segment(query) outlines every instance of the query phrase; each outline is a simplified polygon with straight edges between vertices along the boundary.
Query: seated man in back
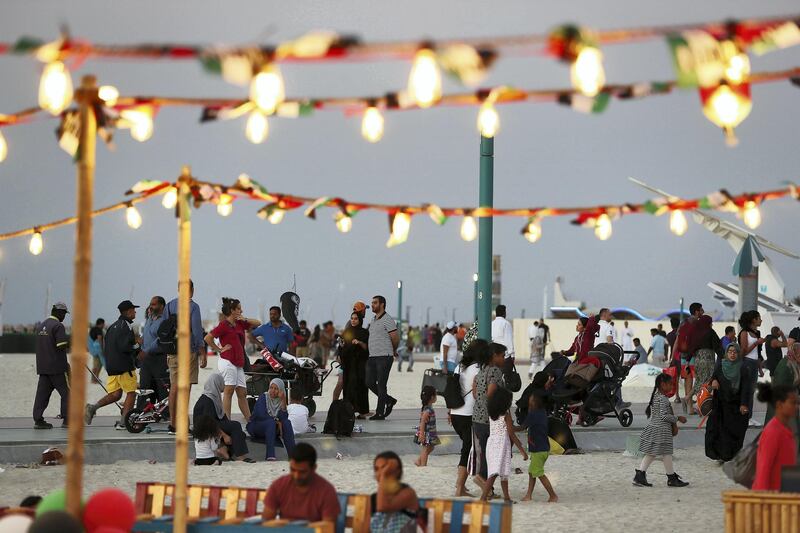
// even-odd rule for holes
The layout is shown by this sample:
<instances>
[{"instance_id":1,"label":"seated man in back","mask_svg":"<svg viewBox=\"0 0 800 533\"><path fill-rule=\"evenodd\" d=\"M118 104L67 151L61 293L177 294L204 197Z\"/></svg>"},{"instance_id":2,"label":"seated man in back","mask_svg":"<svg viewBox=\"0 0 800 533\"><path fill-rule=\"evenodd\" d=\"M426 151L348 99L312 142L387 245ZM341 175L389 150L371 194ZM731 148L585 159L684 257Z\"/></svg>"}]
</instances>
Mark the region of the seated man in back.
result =
<instances>
[{"instance_id":1,"label":"seated man in back","mask_svg":"<svg viewBox=\"0 0 800 533\"><path fill-rule=\"evenodd\" d=\"M290 473L275 480L269 487L264 503L263 518L269 520L279 517L283 519L316 521L335 522L340 512L340 507L335 488L327 481L316 473L316 451L309 443L297 443L290 455Z\"/></svg>"}]
</instances>

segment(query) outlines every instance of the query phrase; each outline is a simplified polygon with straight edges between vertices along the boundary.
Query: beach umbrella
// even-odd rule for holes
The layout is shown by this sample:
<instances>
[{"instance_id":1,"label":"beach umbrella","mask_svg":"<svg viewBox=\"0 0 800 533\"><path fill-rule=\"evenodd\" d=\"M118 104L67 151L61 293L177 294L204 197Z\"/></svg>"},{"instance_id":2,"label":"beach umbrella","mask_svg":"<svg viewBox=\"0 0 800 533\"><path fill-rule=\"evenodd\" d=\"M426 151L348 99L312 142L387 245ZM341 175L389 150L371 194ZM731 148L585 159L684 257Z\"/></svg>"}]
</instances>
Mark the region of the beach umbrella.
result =
<instances>
[{"instance_id":1,"label":"beach umbrella","mask_svg":"<svg viewBox=\"0 0 800 533\"><path fill-rule=\"evenodd\" d=\"M752 235L748 235L743 244L733 264L732 274L739 277L739 313L746 311L757 309L758 287L758 264L766 259L760 247Z\"/></svg>"}]
</instances>

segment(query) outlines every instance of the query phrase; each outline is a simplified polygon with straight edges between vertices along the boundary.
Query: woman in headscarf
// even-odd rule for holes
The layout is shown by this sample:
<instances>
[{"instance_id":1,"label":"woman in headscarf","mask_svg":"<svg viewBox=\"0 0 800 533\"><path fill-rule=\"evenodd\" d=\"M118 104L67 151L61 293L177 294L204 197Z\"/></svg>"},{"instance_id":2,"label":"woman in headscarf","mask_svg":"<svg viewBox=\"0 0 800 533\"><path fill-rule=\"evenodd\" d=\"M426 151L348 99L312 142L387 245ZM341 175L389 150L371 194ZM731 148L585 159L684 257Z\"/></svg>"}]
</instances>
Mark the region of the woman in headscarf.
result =
<instances>
[{"instance_id":1,"label":"woman in headscarf","mask_svg":"<svg viewBox=\"0 0 800 533\"><path fill-rule=\"evenodd\" d=\"M796 342L789 346L785 357L778 362L771 380L773 387L785 386L794 387L800 394L800 343ZM792 430L796 441L800 444L800 414L789 420L788 427ZM765 427L775 415L775 408L773 404L768 404L765 421L764 420ZM798 459L800 459L800 445L798 451Z\"/></svg>"},{"instance_id":2,"label":"woman in headscarf","mask_svg":"<svg viewBox=\"0 0 800 533\"><path fill-rule=\"evenodd\" d=\"M700 390L701 386L708 382L713 375L718 353L721 355L721 346L719 337L712 327L712 318L708 315L701 315L691 331L689 341L689 353L694 354L693 358L695 370L695 377L692 390L692 394L697 394Z\"/></svg>"},{"instance_id":3,"label":"woman in headscarf","mask_svg":"<svg viewBox=\"0 0 800 533\"><path fill-rule=\"evenodd\" d=\"M281 378L274 378L270 383L269 390L265 393L261 394L254 406L251 418L247 425L247 431L255 439L263 440L266 445L266 461L276 461L275 447L281 443L286 448L287 454L291 454L295 444L293 428L288 417L285 386Z\"/></svg>"},{"instance_id":4,"label":"woman in headscarf","mask_svg":"<svg viewBox=\"0 0 800 533\"><path fill-rule=\"evenodd\" d=\"M230 420L226 415L223 406L223 399L222 395L225 388L225 383L222 375L215 372L209 376L204 385L203 393L196 403L193 410L193 417L208 416L218 421L220 429L231 438L231 456L236 460L251 463L255 461L247 456L248 450L245 434L239 422Z\"/></svg>"},{"instance_id":5,"label":"woman in headscarf","mask_svg":"<svg viewBox=\"0 0 800 533\"><path fill-rule=\"evenodd\" d=\"M749 416L748 398L752 396L750 374L751 366L743 364L740 344L731 341L721 362L717 364L712 376L711 387L714 391L712 409L708 419L705 437L705 449L707 457L723 462L731 460L742 448L748 426Z\"/></svg>"},{"instance_id":6,"label":"woman in headscarf","mask_svg":"<svg viewBox=\"0 0 800 533\"><path fill-rule=\"evenodd\" d=\"M366 368L368 357L368 330L363 327L363 319L359 313L355 311L351 314L349 324L342 333L343 343L340 355L343 374L343 393L344 399L352 404L359 419L364 419L369 413L368 389L366 385Z\"/></svg>"}]
</instances>

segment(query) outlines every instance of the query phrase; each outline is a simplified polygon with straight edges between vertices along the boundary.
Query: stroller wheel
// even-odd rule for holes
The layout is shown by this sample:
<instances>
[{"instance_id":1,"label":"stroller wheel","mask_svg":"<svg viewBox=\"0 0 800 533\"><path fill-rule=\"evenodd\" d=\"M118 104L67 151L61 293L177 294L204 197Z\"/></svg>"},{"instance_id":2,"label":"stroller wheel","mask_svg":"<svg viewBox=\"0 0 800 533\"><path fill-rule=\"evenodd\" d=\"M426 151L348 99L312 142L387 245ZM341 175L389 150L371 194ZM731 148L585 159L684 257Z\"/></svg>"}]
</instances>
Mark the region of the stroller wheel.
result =
<instances>
[{"instance_id":1,"label":"stroller wheel","mask_svg":"<svg viewBox=\"0 0 800 533\"><path fill-rule=\"evenodd\" d=\"M619 413L619 420L622 427L628 427L632 424L633 418L633 412L629 409L625 409Z\"/></svg>"}]
</instances>

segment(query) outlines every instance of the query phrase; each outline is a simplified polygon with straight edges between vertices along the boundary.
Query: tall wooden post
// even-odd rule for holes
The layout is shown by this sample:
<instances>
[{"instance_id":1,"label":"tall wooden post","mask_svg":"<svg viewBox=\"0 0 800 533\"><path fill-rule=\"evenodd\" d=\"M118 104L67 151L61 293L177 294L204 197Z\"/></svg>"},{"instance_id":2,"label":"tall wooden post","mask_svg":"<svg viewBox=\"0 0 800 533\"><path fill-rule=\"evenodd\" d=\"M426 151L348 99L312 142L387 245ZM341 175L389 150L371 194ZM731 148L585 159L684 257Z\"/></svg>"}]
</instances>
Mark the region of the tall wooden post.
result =
<instances>
[{"instance_id":1,"label":"tall wooden post","mask_svg":"<svg viewBox=\"0 0 800 533\"><path fill-rule=\"evenodd\" d=\"M189 166L185 166L178 183L178 272L179 278L178 323L177 327L178 341L178 384L176 418L175 465L174 515L173 532L178 533L185 533L187 525L188 444L189 370L191 350L190 327L190 287L191 231L190 209L191 195L190 191L191 173Z\"/></svg>"},{"instance_id":2,"label":"tall wooden post","mask_svg":"<svg viewBox=\"0 0 800 533\"><path fill-rule=\"evenodd\" d=\"M66 457L66 510L79 520L81 512L84 450L84 409L86 393L86 364L88 356L87 331L89 320L90 286L92 259L92 223L93 187L95 164L97 122L93 107L98 100L98 91L95 76L84 76L80 88L76 93L79 111L80 135L77 181L77 215L72 308L72 327L70 353L70 390L67 419L68 423L68 443Z\"/></svg>"}]
</instances>

